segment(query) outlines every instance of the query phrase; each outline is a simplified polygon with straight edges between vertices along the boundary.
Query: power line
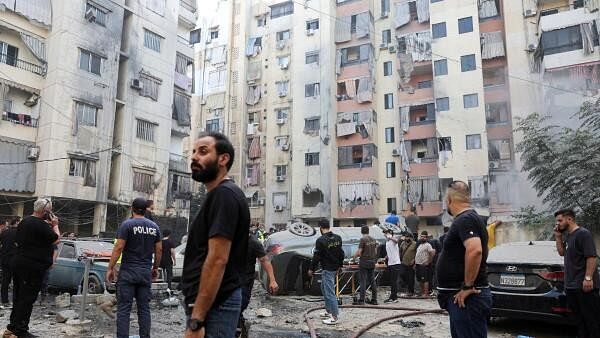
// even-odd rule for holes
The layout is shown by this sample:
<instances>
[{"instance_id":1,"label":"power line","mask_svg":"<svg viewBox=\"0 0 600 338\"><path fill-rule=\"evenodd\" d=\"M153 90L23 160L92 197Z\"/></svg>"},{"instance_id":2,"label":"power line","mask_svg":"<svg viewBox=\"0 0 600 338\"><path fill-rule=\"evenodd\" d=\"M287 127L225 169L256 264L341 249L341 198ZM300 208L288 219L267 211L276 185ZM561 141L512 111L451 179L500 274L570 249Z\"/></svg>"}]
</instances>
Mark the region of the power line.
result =
<instances>
[{"instance_id":1,"label":"power line","mask_svg":"<svg viewBox=\"0 0 600 338\"><path fill-rule=\"evenodd\" d=\"M69 156L57 158L33 161L15 162L0 162L0 165L16 165L34 163L51 162L59 160L71 159L73 157ZM112 148L103 149L98 151L82 154L77 154L77 156L85 156L97 154L109 151L118 149L118 147L110 147Z\"/></svg>"}]
</instances>

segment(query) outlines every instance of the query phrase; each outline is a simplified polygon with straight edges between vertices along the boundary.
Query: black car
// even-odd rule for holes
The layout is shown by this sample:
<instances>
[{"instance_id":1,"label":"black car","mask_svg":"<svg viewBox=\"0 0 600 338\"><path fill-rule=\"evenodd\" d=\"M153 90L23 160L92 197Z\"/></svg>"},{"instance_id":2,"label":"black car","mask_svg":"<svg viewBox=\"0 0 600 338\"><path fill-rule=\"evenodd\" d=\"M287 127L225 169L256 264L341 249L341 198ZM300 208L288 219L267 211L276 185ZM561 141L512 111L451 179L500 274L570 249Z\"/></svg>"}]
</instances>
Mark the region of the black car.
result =
<instances>
[{"instance_id":1,"label":"black car","mask_svg":"<svg viewBox=\"0 0 600 338\"><path fill-rule=\"evenodd\" d=\"M492 317L502 317L523 318L567 324L572 323L569 309L567 308L564 287L564 267L563 258L557 253L555 241L531 241L529 242L517 242L500 245L491 249L487 260L488 266L488 277L493 297Z\"/></svg>"}]
</instances>

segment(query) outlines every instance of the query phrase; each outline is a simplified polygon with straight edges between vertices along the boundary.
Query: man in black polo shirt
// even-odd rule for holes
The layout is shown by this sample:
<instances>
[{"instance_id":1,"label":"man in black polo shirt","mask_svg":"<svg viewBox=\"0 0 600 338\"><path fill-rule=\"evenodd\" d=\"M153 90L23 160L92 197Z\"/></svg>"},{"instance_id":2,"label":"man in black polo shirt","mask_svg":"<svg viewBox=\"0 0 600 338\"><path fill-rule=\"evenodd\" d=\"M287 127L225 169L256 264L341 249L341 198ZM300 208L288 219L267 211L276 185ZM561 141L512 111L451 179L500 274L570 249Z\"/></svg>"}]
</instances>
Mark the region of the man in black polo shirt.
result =
<instances>
[{"instance_id":1,"label":"man in black polo shirt","mask_svg":"<svg viewBox=\"0 0 600 338\"><path fill-rule=\"evenodd\" d=\"M565 286L568 305L577 322L578 332L578 337L585 338L600 337L600 323L597 317L600 312L600 297L599 293L600 281L596 260L596 249L591 232L585 228L579 227L575 220L575 212L569 208L555 212L556 224L554 232L558 254L564 256L565 276Z\"/></svg>"},{"instance_id":2,"label":"man in black polo shirt","mask_svg":"<svg viewBox=\"0 0 600 338\"><path fill-rule=\"evenodd\" d=\"M436 267L438 282L438 300L440 307L447 310L450 318L450 325L452 338L487 338L487 318L490 313L492 298L488 283L486 269L486 263L488 252L487 244L488 238L485 222L470 205L470 190L468 185L461 181L453 181L448 188L446 198L449 213L453 216L454 220L446 236L443 248Z\"/></svg>"},{"instance_id":3,"label":"man in black polo shirt","mask_svg":"<svg viewBox=\"0 0 600 338\"><path fill-rule=\"evenodd\" d=\"M208 192L200 210L189 230L182 274L181 288L185 297L186 313L189 318L185 338L205 337L210 338L217 337L230 338L234 337L240 313L242 301L242 293L241 288L245 280L250 214L244 193L227 175L234 161L234 148L228 139L221 133L202 133L194 144L191 167L193 179L205 184Z\"/></svg>"}]
</instances>

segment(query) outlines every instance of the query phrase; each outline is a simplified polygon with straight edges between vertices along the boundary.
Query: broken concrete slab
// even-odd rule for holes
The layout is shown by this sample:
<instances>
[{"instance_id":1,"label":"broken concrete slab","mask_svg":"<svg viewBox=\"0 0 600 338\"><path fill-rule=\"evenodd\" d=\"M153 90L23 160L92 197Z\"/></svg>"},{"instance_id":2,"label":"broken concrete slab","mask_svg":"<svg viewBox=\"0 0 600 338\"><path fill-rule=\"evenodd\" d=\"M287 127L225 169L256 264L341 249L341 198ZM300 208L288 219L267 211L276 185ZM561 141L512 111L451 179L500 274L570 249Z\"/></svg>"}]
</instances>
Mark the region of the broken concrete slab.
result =
<instances>
[{"instance_id":1,"label":"broken concrete slab","mask_svg":"<svg viewBox=\"0 0 600 338\"><path fill-rule=\"evenodd\" d=\"M273 315L271 310L266 308L260 308L255 310L256 316L261 318L268 317L272 317Z\"/></svg>"},{"instance_id":2,"label":"broken concrete slab","mask_svg":"<svg viewBox=\"0 0 600 338\"><path fill-rule=\"evenodd\" d=\"M64 323L68 321L68 320L75 319L79 317L79 315L76 311L72 310L65 310L57 313L55 319L56 317L56 322L60 323Z\"/></svg>"},{"instance_id":3,"label":"broken concrete slab","mask_svg":"<svg viewBox=\"0 0 600 338\"><path fill-rule=\"evenodd\" d=\"M88 294L86 298L86 303L91 304L92 304L96 303L98 296L101 296L98 294ZM83 297L83 295L75 295L71 296L71 304L81 304Z\"/></svg>"},{"instance_id":4,"label":"broken concrete slab","mask_svg":"<svg viewBox=\"0 0 600 338\"><path fill-rule=\"evenodd\" d=\"M64 293L55 297L55 303L56 307L60 309L62 308L66 308L70 307L71 303L71 295L68 293Z\"/></svg>"},{"instance_id":5,"label":"broken concrete slab","mask_svg":"<svg viewBox=\"0 0 600 338\"><path fill-rule=\"evenodd\" d=\"M101 294L96 297L96 304L99 305L104 304L102 303L107 303L111 302L117 298L113 295L107 294Z\"/></svg>"},{"instance_id":6,"label":"broken concrete slab","mask_svg":"<svg viewBox=\"0 0 600 338\"><path fill-rule=\"evenodd\" d=\"M66 322L66 324L64 332L66 337L81 337L82 334L90 332L92 320L85 320L81 321L78 319L71 319Z\"/></svg>"},{"instance_id":7,"label":"broken concrete slab","mask_svg":"<svg viewBox=\"0 0 600 338\"><path fill-rule=\"evenodd\" d=\"M168 307L176 307L178 306L180 302L178 298L174 297L171 297L166 299L161 302L162 305Z\"/></svg>"}]
</instances>

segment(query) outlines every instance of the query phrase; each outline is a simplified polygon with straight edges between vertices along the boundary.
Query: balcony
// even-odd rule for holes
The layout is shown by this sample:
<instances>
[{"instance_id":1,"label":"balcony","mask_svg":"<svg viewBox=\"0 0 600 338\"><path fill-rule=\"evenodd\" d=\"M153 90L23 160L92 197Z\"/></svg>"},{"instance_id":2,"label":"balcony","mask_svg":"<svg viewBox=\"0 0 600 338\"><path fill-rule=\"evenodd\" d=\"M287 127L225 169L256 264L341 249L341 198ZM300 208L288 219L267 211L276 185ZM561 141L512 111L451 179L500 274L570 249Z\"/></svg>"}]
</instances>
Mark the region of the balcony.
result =
<instances>
[{"instance_id":1,"label":"balcony","mask_svg":"<svg viewBox=\"0 0 600 338\"><path fill-rule=\"evenodd\" d=\"M41 76L44 76L46 72L44 67L28 62L6 54L0 54L0 62L17 68L22 69Z\"/></svg>"},{"instance_id":2,"label":"balcony","mask_svg":"<svg viewBox=\"0 0 600 338\"><path fill-rule=\"evenodd\" d=\"M2 112L2 120L16 124L34 128L38 126L38 119L32 117L28 115L23 114L19 114L8 112Z\"/></svg>"},{"instance_id":3,"label":"balcony","mask_svg":"<svg viewBox=\"0 0 600 338\"><path fill-rule=\"evenodd\" d=\"M190 168L188 164L188 160L187 157L180 155L174 154L170 154L169 165L169 170L181 173L190 173Z\"/></svg>"},{"instance_id":4,"label":"balcony","mask_svg":"<svg viewBox=\"0 0 600 338\"><path fill-rule=\"evenodd\" d=\"M196 6L195 1L187 0L180 0L179 13L179 22L187 28L192 29L194 28L198 19L198 14Z\"/></svg>"}]
</instances>

